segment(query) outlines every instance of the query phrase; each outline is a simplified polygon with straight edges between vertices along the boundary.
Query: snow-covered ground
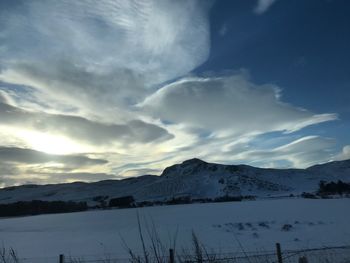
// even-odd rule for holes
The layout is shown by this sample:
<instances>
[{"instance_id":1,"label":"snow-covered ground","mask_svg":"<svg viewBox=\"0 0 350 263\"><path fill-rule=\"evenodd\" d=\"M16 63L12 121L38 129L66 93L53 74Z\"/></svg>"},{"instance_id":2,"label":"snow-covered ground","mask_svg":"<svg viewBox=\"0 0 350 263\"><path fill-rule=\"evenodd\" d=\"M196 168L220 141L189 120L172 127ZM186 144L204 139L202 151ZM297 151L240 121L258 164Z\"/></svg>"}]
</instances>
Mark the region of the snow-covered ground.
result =
<instances>
[{"instance_id":1,"label":"snow-covered ground","mask_svg":"<svg viewBox=\"0 0 350 263\"><path fill-rule=\"evenodd\" d=\"M147 208L93 211L66 214L44 215L27 217L0 219L0 242L6 246L16 249L20 257L35 258L39 257L56 258L61 252L67 255L88 257L90 255L102 256L106 254L122 258L128 256L121 240L123 238L131 248L140 251L140 246L137 222L137 211L140 216L143 229L147 237L147 221L149 226L154 223L161 238L166 244L173 238L177 230L177 247L187 246L191 239L191 234L193 230L207 247L220 251L235 252L240 250L238 242L248 251L265 250L273 250L275 242L280 242L283 249L294 249L326 246L349 245L350 241L350 199L329 199L325 200L301 199L280 199L224 203L216 203L151 207ZM291 229L282 230L283 226Z\"/></svg>"}]
</instances>

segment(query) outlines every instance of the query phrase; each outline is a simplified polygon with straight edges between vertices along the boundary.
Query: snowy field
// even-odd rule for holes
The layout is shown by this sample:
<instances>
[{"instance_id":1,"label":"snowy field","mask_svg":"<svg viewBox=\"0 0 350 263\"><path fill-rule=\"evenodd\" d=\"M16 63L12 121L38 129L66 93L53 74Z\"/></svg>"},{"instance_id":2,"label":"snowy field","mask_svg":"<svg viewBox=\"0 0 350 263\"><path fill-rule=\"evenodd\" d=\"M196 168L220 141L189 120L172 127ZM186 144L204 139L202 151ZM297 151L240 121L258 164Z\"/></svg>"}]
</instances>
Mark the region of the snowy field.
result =
<instances>
[{"instance_id":1,"label":"snowy field","mask_svg":"<svg viewBox=\"0 0 350 263\"><path fill-rule=\"evenodd\" d=\"M280 242L283 249L294 249L344 245L350 245L350 199L330 199L324 200L302 199L281 199L223 203L181 205L128 209L96 211L2 219L0 221L0 241L4 246L14 248L21 258L34 258L38 257L55 258L62 252L66 255L87 257L107 255L124 258L128 255L121 239L123 238L129 246L137 251L141 248L139 237L137 221L137 210L139 213L144 232L147 237L147 225L154 223L161 238L167 244L172 240L177 230L177 248L187 246L191 239L191 231L195 232L200 240L209 248L219 251L230 252L240 251L239 243L248 251L266 250L273 251L275 242Z\"/></svg>"}]
</instances>

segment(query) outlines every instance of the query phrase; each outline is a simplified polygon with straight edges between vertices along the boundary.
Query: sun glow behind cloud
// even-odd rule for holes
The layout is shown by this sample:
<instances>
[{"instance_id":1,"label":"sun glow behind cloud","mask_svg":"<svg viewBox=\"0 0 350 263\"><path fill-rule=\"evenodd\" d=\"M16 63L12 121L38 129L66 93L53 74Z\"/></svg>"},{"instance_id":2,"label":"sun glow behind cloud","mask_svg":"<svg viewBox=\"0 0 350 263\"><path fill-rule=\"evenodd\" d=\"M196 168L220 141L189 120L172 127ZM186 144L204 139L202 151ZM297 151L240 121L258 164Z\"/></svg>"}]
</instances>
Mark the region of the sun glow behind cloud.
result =
<instances>
[{"instance_id":1,"label":"sun glow behind cloud","mask_svg":"<svg viewBox=\"0 0 350 263\"><path fill-rule=\"evenodd\" d=\"M84 152L88 150L87 147L72 140L68 138L63 136L59 136L41 132L24 130L20 131L20 129L17 133L18 137L23 139L27 143L29 147L35 150L50 154L72 154Z\"/></svg>"}]
</instances>

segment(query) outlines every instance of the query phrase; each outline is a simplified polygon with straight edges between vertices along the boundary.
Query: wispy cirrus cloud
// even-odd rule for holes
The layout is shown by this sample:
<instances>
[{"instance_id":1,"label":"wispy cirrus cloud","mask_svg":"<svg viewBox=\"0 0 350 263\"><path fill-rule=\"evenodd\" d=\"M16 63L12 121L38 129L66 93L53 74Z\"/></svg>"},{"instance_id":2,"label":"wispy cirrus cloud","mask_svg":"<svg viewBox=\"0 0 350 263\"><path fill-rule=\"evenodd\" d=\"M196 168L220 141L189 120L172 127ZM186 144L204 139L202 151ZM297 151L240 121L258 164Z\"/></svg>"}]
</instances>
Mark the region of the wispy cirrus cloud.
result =
<instances>
[{"instance_id":1,"label":"wispy cirrus cloud","mask_svg":"<svg viewBox=\"0 0 350 263\"><path fill-rule=\"evenodd\" d=\"M332 138L320 137L322 136L309 135L293 140L292 141L279 146L265 149L253 148L252 147L236 154L241 160L250 160L251 164L260 166L271 167L281 167L281 163L284 163L284 166L288 168L293 167L306 168L319 163L326 162L333 159L335 155L334 151L330 151L336 144L336 140Z\"/></svg>"},{"instance_id":2,"label":"wispy cirrus cloud","mask_svg":"<svg viewBox=\"0 0 350 263\"><path fill-rule=\"evenodd\" d=\"M257 3L257 4L254 9L254 12L259 15L264 13L268 11L271 7L277 0L258 0Z\"/></svg>"},{"instance_id":3,"label":"wispy cirrus cloud","mask_svg":"<svg viewBox=\"0 0 350 263\"><path fill-rule=\"evenodd\" d=\"M1 41L4 50L1 54L2 59L28 61L50 61L63 58L74 62L74 64L101 72L113 68L127 69L146 76L145 85L160 83L187 73L206 60L209 53L209 23L207 15L210 5L209 1L161 1L118 1L104 0L96 2L86 1L60 1L56 3L51 3L43 1L25 2L19 5L10 5L0 13L0 19L2 26L0 33Z\"/></svg>"},{"instance_id":4,"label":"wispy cirrus cloud","mask_svg":"<svg viewBox=\"0 0 350 263\"><path fill-rule=\"evenodd\" d=\"M28 93L36 97L36 101L48 101L55 102L56 110L63 111L67 108L72 107L81 114L96 117L111 121L124 121L131 118L128 112L128 107L140 100L148 93L144 85L144 78L133 71L128 69L109 69L108 71L98 72L94 70L88 69L84 66L79 66L68 60L69 61L39 62L18 62L8 63L8 68L3 70L0 74L0 81L17 85L21 85L25 87L29 86ZM50 63L50 67L46 67L46 63ZM23 97L23 93L19 95Z\"/></svg>"}]
</instances>

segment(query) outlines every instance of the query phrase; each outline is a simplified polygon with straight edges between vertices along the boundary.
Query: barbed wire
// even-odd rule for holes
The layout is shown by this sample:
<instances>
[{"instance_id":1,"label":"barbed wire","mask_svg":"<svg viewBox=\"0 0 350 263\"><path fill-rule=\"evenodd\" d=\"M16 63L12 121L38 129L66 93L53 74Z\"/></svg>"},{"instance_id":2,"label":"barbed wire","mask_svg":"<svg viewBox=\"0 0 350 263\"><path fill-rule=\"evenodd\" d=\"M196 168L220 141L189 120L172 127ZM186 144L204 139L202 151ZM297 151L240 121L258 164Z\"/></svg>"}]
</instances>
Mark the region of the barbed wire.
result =
<instances>
[{"instance_id":1,"label":"barbed wire","mask_svg":"<svg viewBox=\"0 0 350 263\"><path fill-rule=\"evenodd\" d=\"M276 256L276 253L273 251L247 251L243 252L237 251L239 252L215 253L207 253L204 255L208 258L204 258L200 261L204 262L213 261L219 262L220 261L233 262L233 261L246 259L250 257L253 258L264 258ZM124 253L121 257L115 256L121 254L115 253L107 253L103 254L77 255L74 256L70 255L66 257L68 262L81 262L88 263L111 262L129 262L133 261L131 257L127 257ZM343 246L327 246L316 248L302 249L286 250L282 251L283 260L289 259L294 257L312 252L325 252L330 250L334 251L339 250L336 254L340 254L340 251L344 251L349 250L347 255L350 260L350 245ZM58 257L50 256L48 257L27 257L19 258L20 262L57 262ZM187 258L186 262L196 262L196 255L192 254L188 254L176 253L176 258ZM161 259L164 263L170 258L167 256L157 257L153 257L149 256L149 262L155 262Z\"/></svg>"}]
</instances>

